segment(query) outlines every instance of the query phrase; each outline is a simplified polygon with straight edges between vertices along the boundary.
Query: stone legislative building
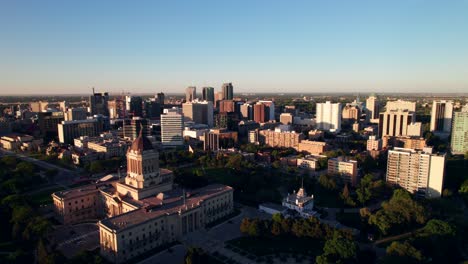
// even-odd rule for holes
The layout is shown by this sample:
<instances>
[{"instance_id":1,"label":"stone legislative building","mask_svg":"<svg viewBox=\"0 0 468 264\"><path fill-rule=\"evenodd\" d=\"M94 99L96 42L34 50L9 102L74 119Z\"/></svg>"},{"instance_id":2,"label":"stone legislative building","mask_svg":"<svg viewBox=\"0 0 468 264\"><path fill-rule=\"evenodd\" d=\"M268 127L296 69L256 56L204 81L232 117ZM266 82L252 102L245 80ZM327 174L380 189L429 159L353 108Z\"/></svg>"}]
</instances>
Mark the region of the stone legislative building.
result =
<instances>
[{"instance_id":1,"label":"stone legislative building","mask_svg":"<svg viewBox=\"0 0 468 264\"><path fill-rule=\"evenodd\" d=\"M65 224L71 224L95 219L99 226L101 253L108 261L115 263L122 263L159 246L176 241L185 234L201 228L210 223L230 214L233 210L233 188L223 185L215 184L188 191L173 188L173 173L168 170L159 168L159 152L153 148L151 142L140 134L127 151L127 173L124 179L98 183L52 194L54 202L54 209L58 219Z\"/></svg>"}]
</instances>

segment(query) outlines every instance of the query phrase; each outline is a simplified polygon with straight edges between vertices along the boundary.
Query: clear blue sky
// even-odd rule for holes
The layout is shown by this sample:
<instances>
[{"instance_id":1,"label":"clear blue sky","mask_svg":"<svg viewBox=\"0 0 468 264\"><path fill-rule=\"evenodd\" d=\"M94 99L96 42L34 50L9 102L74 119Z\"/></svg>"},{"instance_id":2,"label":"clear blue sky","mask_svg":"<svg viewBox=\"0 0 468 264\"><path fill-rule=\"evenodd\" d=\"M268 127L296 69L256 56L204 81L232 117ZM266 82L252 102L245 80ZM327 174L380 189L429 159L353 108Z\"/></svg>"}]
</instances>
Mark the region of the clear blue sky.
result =
<instances>
[{"instance_id":1,"label":"clear blue sky","mask_svg":"<svg viewBox=\"0 0 468 264\"><path fill-rule=\"evenodd\" d=\"M89 93L91 88L115 93L123 90L135 93L182 92L189 85L220 87L223 82L233 82L236 92L392 92L468 92L468 1L449 0L445 1L414 0L388 1L321 0L297 1L258 1L254 0L214 1L193 0L189 1L106 1L100 0L90 1L0 0L0 94L31 93Z\"/></svg>"}]
</instances>

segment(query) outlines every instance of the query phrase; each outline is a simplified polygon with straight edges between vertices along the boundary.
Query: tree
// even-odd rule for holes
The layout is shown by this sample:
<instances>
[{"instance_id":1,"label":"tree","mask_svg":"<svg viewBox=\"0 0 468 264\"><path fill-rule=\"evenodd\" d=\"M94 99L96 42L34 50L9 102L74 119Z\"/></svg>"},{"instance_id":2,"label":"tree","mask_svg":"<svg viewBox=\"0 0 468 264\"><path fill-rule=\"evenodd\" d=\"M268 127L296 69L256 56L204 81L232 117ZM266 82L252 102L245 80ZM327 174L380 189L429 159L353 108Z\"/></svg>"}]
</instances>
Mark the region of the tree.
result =
<instances>
[{"instance_id":1,"label":"tree","mask_svg":"<svg viewBox=\"0 0 468 264\"><path fill-rule=\"evenodd\" d=\"M383 263L422 263L423 259L422 253L414 247L408 242L401 243L394 241L386 250L387 255L384 259Z\"/></svg>"},{"instance_id":2,"label":"tree","mask_svg":"<svg viewBox=\"0 0 468 264\"><path fill-rule=\"evenodd\" d=\"M333 176L332 175L324 174L323 174L319 177L319 181L320 185L326 189L330 190L334 190L337 188L337 184Z\"/></svg>"},{"instance_id":3,"label":"tree","mask_svg":"<svg viewBox=\"0 0 468 264\"><path fill-rule=\"evenodd\" d=\"M357 253L357 246L355 242L345 237L337 231L335 231L332 238L326 241L323 250L323 254L316 258L316 262L320 264L331 263L347 263L355 260Z\"/></svg>"},{"instance_id":4,"label":"tree","mask_svg":"<svg viewBox=\"0 0 468 264\"><path fill-rule=\"evenodd\" d=\"M206 253L200 248L190 247L187 252L184 259L184 263L187 264L200 264L207 263L208 261Z\"/></svg>"},{"instance_id":5,"label":"tree","mask_svg":"<svg viewBox=\"0 0 468 264\"><path fill-rule=\"evenodd\" d=\"M340 195L340 196L345 204L351 206L355 206L356 204L350 196L349 193L348 185L346 183L341 194Z\"/></svg>"},{"instance_id":6,"label":"tree","mask_svg":"<svg viewBox=\"0 0 468 264\"><path fill-rule=\"evenodd\" d=\"M93 161L90 165L90 172L93 173L93 174L102 172L104 169L101 162L99 161Z\"/></svg>"}]
</instances>

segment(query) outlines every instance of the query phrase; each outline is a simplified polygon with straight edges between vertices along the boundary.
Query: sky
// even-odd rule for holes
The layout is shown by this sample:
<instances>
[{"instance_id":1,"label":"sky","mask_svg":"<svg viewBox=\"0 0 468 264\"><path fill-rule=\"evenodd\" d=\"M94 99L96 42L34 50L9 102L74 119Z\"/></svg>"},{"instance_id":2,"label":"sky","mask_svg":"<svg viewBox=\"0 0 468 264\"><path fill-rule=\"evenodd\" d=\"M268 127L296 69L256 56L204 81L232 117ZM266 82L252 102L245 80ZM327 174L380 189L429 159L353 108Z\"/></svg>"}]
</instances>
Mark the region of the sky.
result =
<instances>
[{"instance_id":1,"label":"sky","mask_svg":"<svg viewBox=\"0 0 468 264\"><path fill-rule=\"evenodd\" d=\"M53 94L90 93L93 86L99 91L141 93L182 93L187 86L197 86L200 93L203 86L211 86L219 90L223 82L233 82L235 93L288 92L312 93L323 92L468 92L468 0L433 1L427 0L359 1L352 0L264 1L260 0L210 1L199 0L145 1L100 0L96 1L2 0L0 4L0 94Z\"/></svg>"}]
</instances>

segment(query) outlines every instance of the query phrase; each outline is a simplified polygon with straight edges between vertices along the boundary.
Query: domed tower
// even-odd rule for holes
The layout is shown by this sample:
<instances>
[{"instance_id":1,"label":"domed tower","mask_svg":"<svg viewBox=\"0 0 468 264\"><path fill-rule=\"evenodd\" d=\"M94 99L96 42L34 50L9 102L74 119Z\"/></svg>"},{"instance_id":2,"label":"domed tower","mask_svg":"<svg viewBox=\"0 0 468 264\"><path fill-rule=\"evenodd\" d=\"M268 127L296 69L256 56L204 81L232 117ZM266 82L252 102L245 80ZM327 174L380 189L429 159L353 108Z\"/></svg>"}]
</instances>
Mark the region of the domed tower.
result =
<instances>
[{"instance_id":1,"label":"domed tower","mask_svg":"<svg viewBox=\"0 0 468 264\"><path fill-rule=\"evenodd\" d=\"M117 192L121 195L126 195L138 200L172 189L173 178L172 172L165 170L162 174L159 165L159 153L152 145L149 139L142 135L142 130L140 130L139 136L134 140L127 152L127 173L124 183L117 183Z\"/></svg>"},{"instance_id":2,"label":"domed tower","mask_svg":"<svg viewBox=\"0 0 468 264\"><path fill-rule=\"evenodd\" d=\"M125 179L126 184L139 189L149 187L150 185L159 184L161 181L159 166L159 154L157 150L153 148L152 144L147 137L142 136L141 129L138 137L133 142L127 153L127 175Z\"/></svg>"}]
</instances>

